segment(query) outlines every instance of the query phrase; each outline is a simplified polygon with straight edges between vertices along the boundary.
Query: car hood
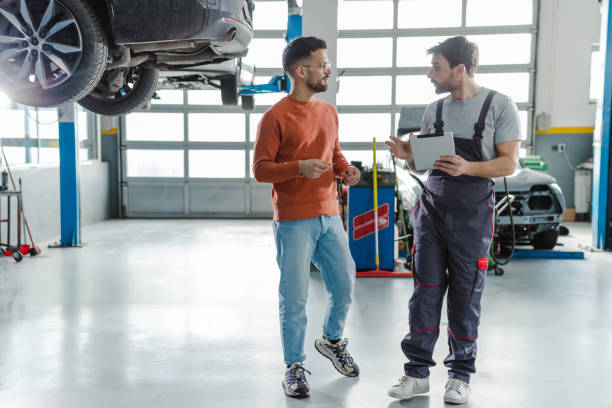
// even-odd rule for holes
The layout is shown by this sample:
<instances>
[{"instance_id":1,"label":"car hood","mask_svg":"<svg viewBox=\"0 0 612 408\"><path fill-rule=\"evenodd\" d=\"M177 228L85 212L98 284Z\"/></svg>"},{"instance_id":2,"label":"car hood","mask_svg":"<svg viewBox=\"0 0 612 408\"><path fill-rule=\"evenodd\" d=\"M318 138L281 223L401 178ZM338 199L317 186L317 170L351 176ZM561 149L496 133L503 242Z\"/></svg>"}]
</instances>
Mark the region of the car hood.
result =
<instances>
[{"instance_id":1,"label":"car hood","mask_svg":"<svg viewBox=\"0 0 612 408\"><path fill-rule=\"evenodd\" d=\"M544 172L532 170L528 168L519 168L514 174L506 177L508 184L508 189L511 191L523 191L528 190L535 185L546 185L557 182L555 178ZM495 191L505 191L503 177L495 178Z\"/></svg>"}]
</instances>

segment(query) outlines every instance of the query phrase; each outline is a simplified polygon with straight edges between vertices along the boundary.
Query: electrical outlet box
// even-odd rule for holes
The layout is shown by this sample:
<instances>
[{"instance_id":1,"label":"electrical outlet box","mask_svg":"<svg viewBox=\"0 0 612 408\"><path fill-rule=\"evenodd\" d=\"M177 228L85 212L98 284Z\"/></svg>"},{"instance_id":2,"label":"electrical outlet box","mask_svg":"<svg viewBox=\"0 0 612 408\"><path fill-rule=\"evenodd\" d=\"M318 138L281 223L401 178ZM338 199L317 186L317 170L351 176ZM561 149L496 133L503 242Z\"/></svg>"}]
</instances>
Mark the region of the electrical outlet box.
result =
<instances>
[{"instance_id":1,"label":"electrical outlet box","mask_svg":"<svg viewBox=\"0 0 612 408\"><path fill-rule=\"evenodd\" d=\"M561 144L552 145L552 150L559 152L564 152L566 149L566 145L563 143L559 143Z\"/></svg>"}]
</instances>

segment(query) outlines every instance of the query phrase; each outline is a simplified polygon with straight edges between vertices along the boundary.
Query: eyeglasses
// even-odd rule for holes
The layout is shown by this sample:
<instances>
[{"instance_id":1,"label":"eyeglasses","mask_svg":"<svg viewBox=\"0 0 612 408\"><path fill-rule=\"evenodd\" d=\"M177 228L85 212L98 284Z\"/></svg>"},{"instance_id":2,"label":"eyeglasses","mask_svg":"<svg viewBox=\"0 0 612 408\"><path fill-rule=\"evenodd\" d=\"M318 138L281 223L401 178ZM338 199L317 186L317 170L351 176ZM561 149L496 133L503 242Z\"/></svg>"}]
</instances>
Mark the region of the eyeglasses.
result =
<instances>
[{"instance_id":1,"label":"eyeglasses","mask_svg":"<svg viewBox=\"0 0 612 408\"><path fill-rule=\"evenodd\" d=\"M317 67L325 72L329 71L331 69L331 65L330 62L324 62ZM305 67L312 67L314 66L308 65L302 65Z\"/></svg>"}]
</instances>

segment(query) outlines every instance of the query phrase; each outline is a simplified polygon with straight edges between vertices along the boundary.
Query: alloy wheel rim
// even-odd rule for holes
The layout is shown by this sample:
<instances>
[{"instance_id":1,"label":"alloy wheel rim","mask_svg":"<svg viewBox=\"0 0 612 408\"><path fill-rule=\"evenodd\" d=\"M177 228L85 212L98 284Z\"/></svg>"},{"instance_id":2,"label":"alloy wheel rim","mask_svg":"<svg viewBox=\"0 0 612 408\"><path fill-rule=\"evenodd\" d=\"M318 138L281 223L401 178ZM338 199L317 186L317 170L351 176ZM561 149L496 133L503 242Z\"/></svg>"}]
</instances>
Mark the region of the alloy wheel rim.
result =
<instances>
[{"instance_id":1,"label":"alloy wheel rim","mask_svg":"<svg viewBox=\"0 0 612 408\"><path fill-rule=\"evenodd\" d=\"M80 62L83 51L83 45L81 32L75 18L71 12L59 2L55 0L49 0L46 7L30 8L25 0L19 0L19 8L17 12L4 8L0 8L0 24L8 22L0 34L0 72L11 85L16 87L35 84L46 90L57 87L73 76Z\"/></svg>"}]
</instances>

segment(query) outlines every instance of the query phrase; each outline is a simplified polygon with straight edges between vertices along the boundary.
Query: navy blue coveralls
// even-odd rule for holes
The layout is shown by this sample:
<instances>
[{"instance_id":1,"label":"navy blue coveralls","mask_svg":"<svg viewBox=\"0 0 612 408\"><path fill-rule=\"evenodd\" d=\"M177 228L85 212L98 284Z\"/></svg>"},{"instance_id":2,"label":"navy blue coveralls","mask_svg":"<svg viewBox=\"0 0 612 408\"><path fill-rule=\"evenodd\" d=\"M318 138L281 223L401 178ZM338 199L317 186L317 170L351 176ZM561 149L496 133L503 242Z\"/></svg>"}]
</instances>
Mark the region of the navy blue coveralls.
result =
<instances>
[{"instance_id":1,"label":"navy blue coveralls","mask_svg":"<svg viewBox=\"0 0 612 408\"><path fill-rule=\"evenodd\" d=\"M401 343L403 351L410 361L404 365L406 375L418 378L429 377L429 368L435 365L432 355L438 337L443 298L448 288L447 306L449 354L443 362L449 369L449 377L469 382L471 373L475 373L476 345L480 315L480 305L488 264L488 253L492 237L494 204L493 181L489 179L465 175L453 176L435 169L428 178L427 185L413 210L414 239L413 256L414 292L409 303L409 322L410 330ZM485 127L485 119L495 92L490 90L483 105L472 139L454 138L456 153L468 161L483 161L482 150L482 133ZM443 132L442 110L443 100L437 102L435 129L437 133Z\"/></svg>"}]
</instances>

